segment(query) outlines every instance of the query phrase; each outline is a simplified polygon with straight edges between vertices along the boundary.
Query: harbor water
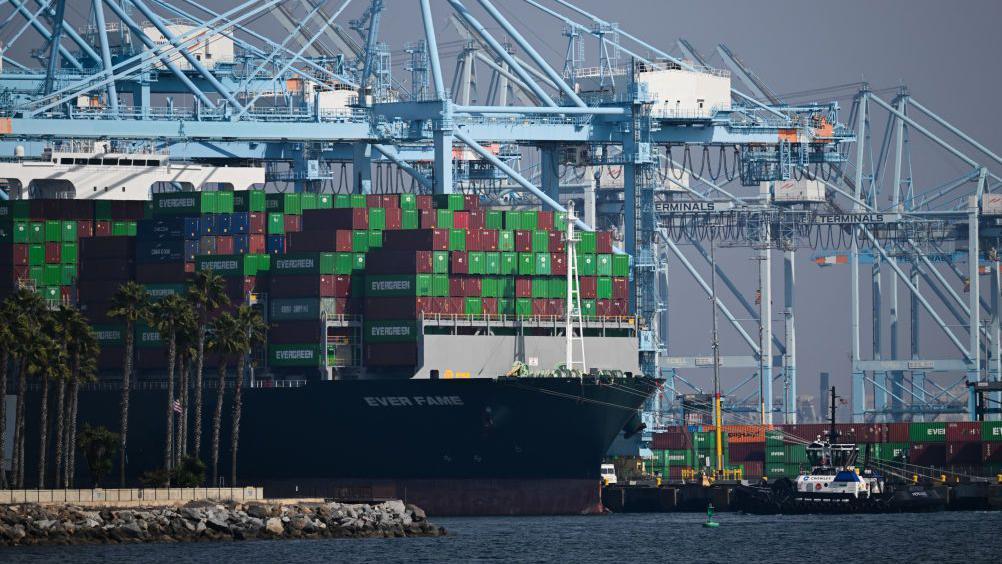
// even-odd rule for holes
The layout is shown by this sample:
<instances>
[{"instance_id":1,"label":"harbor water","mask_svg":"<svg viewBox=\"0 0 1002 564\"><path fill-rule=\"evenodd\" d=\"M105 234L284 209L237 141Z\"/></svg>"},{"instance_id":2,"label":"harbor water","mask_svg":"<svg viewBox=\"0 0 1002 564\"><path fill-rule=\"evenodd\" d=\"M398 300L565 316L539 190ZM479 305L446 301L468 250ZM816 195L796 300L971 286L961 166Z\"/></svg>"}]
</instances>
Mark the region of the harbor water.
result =
<instances>
[{"instance_id":1,"label":"harbor water","mask_svg":"<svg viewBox=\"0 0 1002 564\"><path fill-rule=\"evenodd\" d=\"M0 550L0 562L30 563L72 561L78 564L94 563L213 562L418 562L723 562L910 562L963 563L999 562L1002 557L1002 541L997 534L1002 524L1001 512L946 512L929 514L814 516L755 516L725 513L715 516L722 526L717 529L703 529L704 514L643 514L578 517L518 517L443 518L433 520L451 531L445 538L354 540L274 541L109 546L27 547Z\"/></svg>"}]
</instances>

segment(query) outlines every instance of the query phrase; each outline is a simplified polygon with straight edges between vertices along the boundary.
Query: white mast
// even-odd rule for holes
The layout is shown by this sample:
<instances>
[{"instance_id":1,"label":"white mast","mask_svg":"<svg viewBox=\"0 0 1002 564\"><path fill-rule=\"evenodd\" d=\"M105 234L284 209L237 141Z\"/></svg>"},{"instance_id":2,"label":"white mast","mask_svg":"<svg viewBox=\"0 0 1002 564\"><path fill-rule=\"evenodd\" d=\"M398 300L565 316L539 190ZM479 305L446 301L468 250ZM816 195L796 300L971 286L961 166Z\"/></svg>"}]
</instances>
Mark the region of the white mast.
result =
<instances>
[{"instance_id":1,"label":"white mast","mask_svg":"<svg viewBox=\"0 0 1002 564\"><path fill-rule=\"evenodd\" d=\"M567 369L572 370L577 366L583 375L586 371L583 325L580 297L576 247L578 240L575 234L575 222L577 218L574 212L574 203L569 201L567 215L567 228L565 245L566 259L566 282L567 286L565 324L566 348L565 365ZM580 360L574 361L574 340L578 340L580 347ZM574 337L574 328L576 320L578 336Z\"/></svg>"}]
</instances>

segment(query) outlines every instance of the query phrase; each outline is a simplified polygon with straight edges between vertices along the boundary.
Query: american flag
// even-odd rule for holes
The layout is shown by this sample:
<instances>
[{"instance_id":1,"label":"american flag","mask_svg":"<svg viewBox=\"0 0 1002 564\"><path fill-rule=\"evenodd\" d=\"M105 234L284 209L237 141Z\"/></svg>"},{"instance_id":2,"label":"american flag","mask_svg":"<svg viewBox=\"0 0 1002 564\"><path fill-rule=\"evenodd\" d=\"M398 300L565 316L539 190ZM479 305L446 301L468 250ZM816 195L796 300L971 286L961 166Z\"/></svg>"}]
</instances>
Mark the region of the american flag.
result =
<instances>
[{"instance_id":1,"label":"american flag","mask_svg":"<svg viewBox=\"0 0 1002 564\"><path fill-rule=\"evenodd\" d=\"M174 400L173 404L173 408L174 412L179 413L183 412L182 411L182 406L180 401L178 400Z\"/></svg>"}]
</instances>

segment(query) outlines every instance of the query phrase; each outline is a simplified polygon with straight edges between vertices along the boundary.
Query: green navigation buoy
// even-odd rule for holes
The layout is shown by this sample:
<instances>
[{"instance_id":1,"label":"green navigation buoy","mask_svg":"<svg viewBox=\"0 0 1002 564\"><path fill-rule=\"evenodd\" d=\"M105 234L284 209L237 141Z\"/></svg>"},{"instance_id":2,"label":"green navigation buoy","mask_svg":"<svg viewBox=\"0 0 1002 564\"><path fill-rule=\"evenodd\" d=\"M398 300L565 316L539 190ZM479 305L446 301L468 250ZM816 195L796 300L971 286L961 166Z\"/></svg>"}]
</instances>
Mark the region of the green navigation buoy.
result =
<instances>
[{"instance_id":1,"label":"green navigation buoy","mask_svg":"<svg viewBox=\"0 0 1002 564\"><path fill-rule=\"evenodd\" d=\"M712 503L709 503L707 507L707 520L701 525L705 528L715 528L719 527L719 523L713 520L713 513L714 511Z\"/></svg>"}]
</instances>

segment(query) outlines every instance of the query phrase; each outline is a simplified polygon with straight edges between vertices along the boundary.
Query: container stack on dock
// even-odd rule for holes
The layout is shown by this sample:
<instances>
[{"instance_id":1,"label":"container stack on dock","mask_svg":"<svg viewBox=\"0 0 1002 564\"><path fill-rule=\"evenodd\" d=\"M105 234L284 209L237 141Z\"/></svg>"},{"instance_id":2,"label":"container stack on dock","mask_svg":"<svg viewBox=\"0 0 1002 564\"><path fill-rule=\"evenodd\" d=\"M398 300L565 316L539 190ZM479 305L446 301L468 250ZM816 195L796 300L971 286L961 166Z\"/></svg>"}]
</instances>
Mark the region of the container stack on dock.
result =
<instances>
[{"instance_id":1,"label":"container stack on dock","mask_svg":"<svg viewBox=\"0 0 1002 564\"><path fill-rule=\"evenodd\" d=\"M563 316L566 299L565 214L550 212L482 209L475 195L338 195L299 193L273 194L251 190L243 192L175 192L155 194L151 201L32 200L0 203L0 297L25 284L36 289L52 302L75 304L89 317L103 346L102 367L111 368L120 364L124 327L106 315L114 294L122 283L133 279L144 285L154 300L184 292L194 273L210 270L222 276L233 307L253 297L268 312L268 365L278 369L302 370L323 366L325 360L340 364L363 364L372 369L398 370L419 364L420 318L458 316L483 319L548 318ZM613 254L610 232L582 232L577 248L582 308L586 317L624 317L629 315L629 256ZM137 368L162 369L164 344L153 328L137 324ZM324 344L356 338L348 328L331 327L324 321L345 316L362 321L362 347L328 347ZM364 357L350 358L355 349Z\"/></svg>"},{"instance_id":2,"label":"container stack on dock","mask_svg":"<svg viewBox=\"0 0 1002 564\"><path fill-rule=\"evenodd\" d=\"M980 422L924 422L900 423L836 424L840 442L857 444L860 452L860 466L867 455L902 474L922 474L926 477L939 477L938 471L976 476L994 477L1002 473L1002 421ZM805 445L829 433L829 424L819 423L767 427L748 425L724 426L725 446L725 468L741 469L745 479L794 477L802 471L811 469ZM714 428L708 426L671 427L653 435L651 469L669 479L679 479L701 469L715 466Z\"/></svg>"}]
</instances>

